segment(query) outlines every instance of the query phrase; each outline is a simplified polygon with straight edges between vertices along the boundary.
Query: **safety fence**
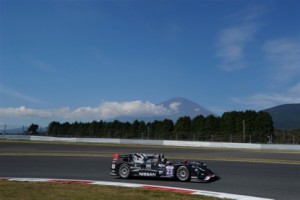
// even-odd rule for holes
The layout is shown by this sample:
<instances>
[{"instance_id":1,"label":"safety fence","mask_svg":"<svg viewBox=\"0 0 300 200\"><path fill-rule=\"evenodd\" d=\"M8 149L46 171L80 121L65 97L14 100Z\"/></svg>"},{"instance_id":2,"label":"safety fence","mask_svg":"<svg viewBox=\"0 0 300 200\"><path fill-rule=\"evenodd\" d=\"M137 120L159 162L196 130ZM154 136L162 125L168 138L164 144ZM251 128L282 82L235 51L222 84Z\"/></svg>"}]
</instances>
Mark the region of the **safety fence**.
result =
<instances>
[{"instance_id":1,"label":"safety fence","mask_svg":"<svg viewBox=\"0 0 300 200\"><path fill-rule=\"evenodd\" d=\"M166 140L151 140L123 139L101 138L78 138L70 137L72 138L64 137L37 136L23 135L0 135L0 140L20 140L37 141L60 142L79 142L86 143L119 144L125 144L148 145L157 145L166 146L189 147L194 147L217 148L250 149L263 150L267 150L271 149L278 150L287 150L300 151L300 145L292 144L265 144L243 143L219 142L212 142L190 141Z\"/></svg>"}]
</instances>

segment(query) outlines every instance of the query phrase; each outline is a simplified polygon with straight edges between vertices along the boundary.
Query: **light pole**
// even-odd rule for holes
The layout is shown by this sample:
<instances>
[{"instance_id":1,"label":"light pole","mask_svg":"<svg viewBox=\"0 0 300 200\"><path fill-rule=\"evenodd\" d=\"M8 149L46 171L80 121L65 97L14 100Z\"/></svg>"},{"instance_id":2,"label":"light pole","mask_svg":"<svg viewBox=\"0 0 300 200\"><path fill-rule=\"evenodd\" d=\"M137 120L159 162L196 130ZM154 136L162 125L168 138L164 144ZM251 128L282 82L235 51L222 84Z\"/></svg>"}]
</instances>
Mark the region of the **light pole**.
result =
<instances>
[{"instance_id":1,"label":"light pole","mask_svg":"<svg viewBox=\"0 0 300 200\"><path fill-rule=\"evenodd\" d=\"M245 143L246 142L245 133L245 120L243 120L242 124L243 122L243 142Z\"/></svg>"}]
</instances>

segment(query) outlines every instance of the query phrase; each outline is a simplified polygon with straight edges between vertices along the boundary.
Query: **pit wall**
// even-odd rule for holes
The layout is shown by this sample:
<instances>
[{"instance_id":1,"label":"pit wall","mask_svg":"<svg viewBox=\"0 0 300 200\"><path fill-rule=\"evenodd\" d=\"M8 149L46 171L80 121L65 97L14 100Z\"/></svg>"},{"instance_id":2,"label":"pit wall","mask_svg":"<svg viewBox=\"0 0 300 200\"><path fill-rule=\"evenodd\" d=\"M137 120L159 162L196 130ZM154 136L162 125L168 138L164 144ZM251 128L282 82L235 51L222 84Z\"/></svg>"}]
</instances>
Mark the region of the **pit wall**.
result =
<instances>
[{"instance_id":1,"label":"pit wall","mask_svg":"<svg viewBox=\"0 0 300 200\"><path fill-rule=\"evenodd\" d=\"M0 140L17 140L38 141L61 142L79 142L86 143L119 144L125 144L148 145L168 146L187 147L195 147L216 148L220 148L243 149L266 150L285 150L300 151L300 145L290 144L265 144L243 143L216 142L187 141L171 140L148 140L126 139L99 138L78 138L58 137L40 136L18 135L0 135Z\"/></svg>"}]
</instances>

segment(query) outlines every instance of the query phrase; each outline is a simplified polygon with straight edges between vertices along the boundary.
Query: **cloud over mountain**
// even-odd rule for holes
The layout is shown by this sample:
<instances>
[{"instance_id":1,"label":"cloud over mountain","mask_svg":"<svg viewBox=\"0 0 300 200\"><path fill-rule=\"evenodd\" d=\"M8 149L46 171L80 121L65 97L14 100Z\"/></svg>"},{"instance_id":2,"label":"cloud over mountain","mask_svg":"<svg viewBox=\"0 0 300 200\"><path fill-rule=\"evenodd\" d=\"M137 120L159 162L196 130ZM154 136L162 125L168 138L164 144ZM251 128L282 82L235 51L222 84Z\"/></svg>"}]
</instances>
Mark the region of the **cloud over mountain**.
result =
<instances>
[{"instance_id":1,"label":"cloud over mountain","mask_svg":"<svg viewBox=\"0 0 300 200\"><path fill-rule=\"evenodd\" d=\"M95 107L80 107L73 110L67 107L66 108L50 109L38 109L26 108L25 106L5 108L0 108L0 115L5 116L22 116L48 118L55 118L55 117L67 119L71 119L92 118L106 119L115 118L121 116L150 116L163 115L171 113L175 108L170 108L168 109L160 105L156 105L148 101L144 102L137 100L136 101L118 102L110 101L106 101L102 102L99 106Z\"/></svg>"},{"instance_id":2,"label":"cloud over mountain","mask_svg":"<svg viewBox=\"0 0 300 200\"><path fill-rule=\"evenodd\" d=\"M194 117L201 114L205 116L212 114L210 111L187 99L181 98L173 98L160 104L155 104L148 101L144 102L139 100L122 102L110 101L103 101L99 106L93 107L81 107L74 109L67 107L55 109L38 109L28 108L24 106L4 108L0 108L0 113L2 120L7 117L21 118L29 118L36 119L40 118L47 119L50 121L76 121L74 120L82 121L101 120L124 119L138 119L142 120L147 119L156 119L167 118L175 120L179 117L186 116Z\"/></svg>"}]
</instances>

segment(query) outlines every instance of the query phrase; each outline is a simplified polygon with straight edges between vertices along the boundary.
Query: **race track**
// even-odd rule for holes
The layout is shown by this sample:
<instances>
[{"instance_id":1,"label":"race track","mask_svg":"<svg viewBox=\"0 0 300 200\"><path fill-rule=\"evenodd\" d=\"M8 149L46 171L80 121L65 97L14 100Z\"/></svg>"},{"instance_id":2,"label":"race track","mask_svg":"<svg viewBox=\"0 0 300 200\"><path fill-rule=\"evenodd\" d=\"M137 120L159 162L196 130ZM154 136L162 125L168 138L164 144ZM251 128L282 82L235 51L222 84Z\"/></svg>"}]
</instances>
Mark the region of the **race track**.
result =
<instances>
[{"instance_id":1,"label":"race track","mask_svg":"<svg viewBox=\"0 0 300 200\"><path fill-rule=\"evenodd\" d=\"M300 195L300 154L293 152L275 152L236 150L200 149L192 148L142 147L138 146L132 147L123 147L115 145L81 145L59 144L46 144L15 142L0 142L0 177L17 177L50 178L77 179L110 181L136 183L177 187L231 193L277 199L299 199ZM117 152L121 153L136 152L142 152L153 153L164 152L166 156L175 159L183 157L202 158L208 165L208 167L220 175L221 179L211 183L198 183L192 182L185 183L169 180L147 179L135 179L123 180L109 175L111 155Z\"/></svg>"}]
</instances>

